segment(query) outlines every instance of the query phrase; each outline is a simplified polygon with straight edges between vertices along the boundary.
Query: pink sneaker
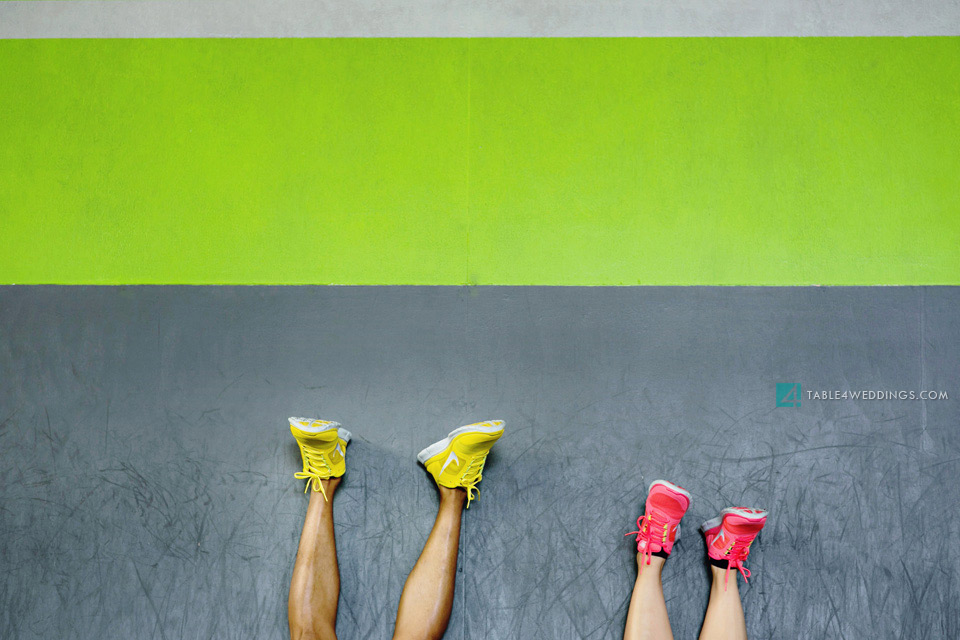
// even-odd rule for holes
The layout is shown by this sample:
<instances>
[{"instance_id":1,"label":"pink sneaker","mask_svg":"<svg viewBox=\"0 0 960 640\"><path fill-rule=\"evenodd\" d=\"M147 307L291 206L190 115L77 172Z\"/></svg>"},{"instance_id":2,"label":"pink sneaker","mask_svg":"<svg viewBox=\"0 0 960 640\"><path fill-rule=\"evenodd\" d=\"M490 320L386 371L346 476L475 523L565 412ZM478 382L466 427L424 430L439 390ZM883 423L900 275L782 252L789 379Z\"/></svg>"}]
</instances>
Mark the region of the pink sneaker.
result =
<instances>
[{"instance_id":1,"label":"pink sneaker","mask_svg":"<svg viewBox=\"0 0 960 640\"><path fill-rule=\"evenodd\" d=\"M646 564L651 564L652 553L661 552L670 555L675 542L679 537L679 524L691 501L690 493L677 485L663 480L656 480L650 486L646 500L644 515L638 518L637 523L638 530L625 535L637 535L637 550L646 557Z\"/></svg>"},{"instance_id":2,"label":"pink sneaker","mask_svg":"<svg viewBox=\"0 0 960 640\"><path fill-rule=\"evenodd\" d=\"M766 522L767 512L763 510L738 507L723 509L720 516L703 523L701 528L706 540L708 556L714 560L728 560L727 572L725 576L725 587L729 576L729 570L734 567L741 573L746 581L751 574L743 565L749 554L750 546Z\"/></svg>"}]
</instances>

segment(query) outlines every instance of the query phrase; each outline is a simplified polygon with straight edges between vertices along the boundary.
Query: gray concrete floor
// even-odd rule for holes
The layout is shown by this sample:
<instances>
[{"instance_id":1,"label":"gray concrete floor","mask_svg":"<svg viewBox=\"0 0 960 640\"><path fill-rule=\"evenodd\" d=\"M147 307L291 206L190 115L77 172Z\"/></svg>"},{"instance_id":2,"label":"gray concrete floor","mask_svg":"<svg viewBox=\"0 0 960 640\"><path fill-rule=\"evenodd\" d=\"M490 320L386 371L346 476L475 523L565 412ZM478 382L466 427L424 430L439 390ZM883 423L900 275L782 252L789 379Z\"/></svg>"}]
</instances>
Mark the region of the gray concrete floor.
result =
<instances>
[{"instance_id":1,"label":"gray concrete floor","mask_svg":"<svg viewBox=\"0 0 960 640\"><path fill-rule=\"evenodd\" d=\"M628 538L650 481L662 476L688 487L694 496L680 542L665 571L665 591L677 638L695 638L706 605L708 578L698 524L727 505L768 507L771 517L748 563L755 575L743 594L749 630L754 638L960 638L960 288L794 288L2 287L0 299L0 638L284 638L287 590L306 499L293 475L300 463L285 418L300 414L339 420L357 436L348 451L348 474L335 502L342 581L339 629L342 639L388 637L403 581L427 536L437 501L429 476L415 462L415 452L459 425L486 418L505 418L508 429L488 463L479 498L465 516L457 597L447 638L620 638L635 569ZM774 408L775 382L800 382L804 389L945 390L949 401L803 401L800 408Z\"/></svg>"}]
</instances>

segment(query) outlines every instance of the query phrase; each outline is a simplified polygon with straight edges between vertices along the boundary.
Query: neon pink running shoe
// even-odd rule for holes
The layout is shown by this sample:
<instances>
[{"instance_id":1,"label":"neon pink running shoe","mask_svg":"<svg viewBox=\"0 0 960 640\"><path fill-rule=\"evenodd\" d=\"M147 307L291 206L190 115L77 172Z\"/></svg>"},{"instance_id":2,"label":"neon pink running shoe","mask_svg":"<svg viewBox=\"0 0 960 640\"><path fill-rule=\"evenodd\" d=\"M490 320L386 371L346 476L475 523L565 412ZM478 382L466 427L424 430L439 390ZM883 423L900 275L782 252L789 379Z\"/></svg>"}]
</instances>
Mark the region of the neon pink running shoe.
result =
<instances>
[{"instance_id":1,"label":"neon pink running shoe","mask_svg":"<svg viewBox=\"0 0 960 640\"><path fill-rule=\"evenodd\" d=\"M650 565L653 553L662 552L669 555L675 542L679 537L679 524L691 501L690 493L677 485L663 480L656 480L650 486L645 504L645 513L637 519L638 530L624 535L637 535L637 551L646 557L646 564Z\"/></svg>"},{"instance_id":2,"label":"neon pink running shoe","mask_svg":"<svg viewBox=\"0 0 960 640\"><path fill-rule=\"evenodd\" d=\"M741 507L723 509L720 516L703 523L700 528L706 539L708 557L714 560L729 561L725 577L725 588L727 583L730 569L735 567L747 582L751 572L742 565L749 555L750 546L767 521L767 511Z\"/></svg>"}]
</instances>

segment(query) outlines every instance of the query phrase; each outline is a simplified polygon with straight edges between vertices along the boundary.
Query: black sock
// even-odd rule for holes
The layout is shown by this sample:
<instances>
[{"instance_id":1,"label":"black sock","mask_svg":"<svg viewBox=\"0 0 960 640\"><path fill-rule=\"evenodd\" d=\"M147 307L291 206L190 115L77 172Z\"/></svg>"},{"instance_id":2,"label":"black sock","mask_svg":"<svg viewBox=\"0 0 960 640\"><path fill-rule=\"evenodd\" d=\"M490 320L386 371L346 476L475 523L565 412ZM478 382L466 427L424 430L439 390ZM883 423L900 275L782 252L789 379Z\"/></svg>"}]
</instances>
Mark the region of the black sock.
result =
<instances>
[{"instance_id":1,"label":"black sock","mask_svg":"<svg viewBox=\"0 0 960 640\"><path fill-rule=\"evenodd\" d=\"M714 559L708 557L708 561L712 566L723 569L729 569L729 561L725 559L721 560Z\"/></svg>"},{"instance_id":2,"label":"black sock","mask_svg":"<svg viewBox=\"0 0 960 640\"><path fill-rule=\"evenodd\" d=\"M669 554L661 550L662 551L652 552L651 555L654 556L666 559L669 557Z\"/></svg>"}]
</instances>

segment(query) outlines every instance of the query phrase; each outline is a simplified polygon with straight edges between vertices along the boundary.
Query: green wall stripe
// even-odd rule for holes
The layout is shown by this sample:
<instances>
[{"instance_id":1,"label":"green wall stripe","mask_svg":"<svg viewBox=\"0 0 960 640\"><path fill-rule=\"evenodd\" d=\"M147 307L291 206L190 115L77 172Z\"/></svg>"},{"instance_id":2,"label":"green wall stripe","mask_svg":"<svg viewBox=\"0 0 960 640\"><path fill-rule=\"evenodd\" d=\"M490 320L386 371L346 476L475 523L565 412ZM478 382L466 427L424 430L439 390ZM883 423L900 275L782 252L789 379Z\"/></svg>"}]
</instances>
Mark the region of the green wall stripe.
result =
<instances>
[{"instance_id":1,"label":"green wall stripe","mask_svg":"<svg viewBox=\"0 0 960 640\"><path fill-rule=\"evenodd\" d=\"M0 235L0 283L621 284L960 284L960 37L943 38L743 39L625 39L37 40L0 42Z\"/></svg>"}]
</instances>

